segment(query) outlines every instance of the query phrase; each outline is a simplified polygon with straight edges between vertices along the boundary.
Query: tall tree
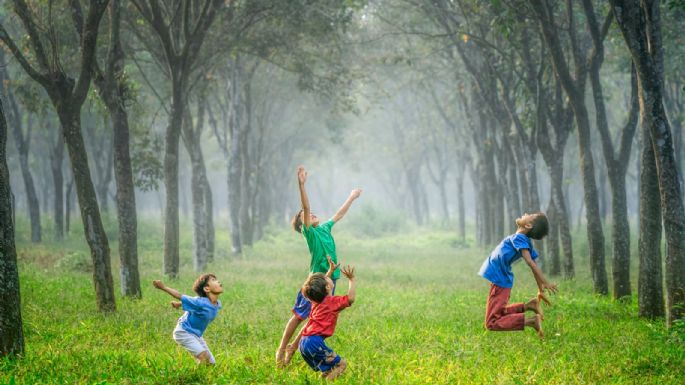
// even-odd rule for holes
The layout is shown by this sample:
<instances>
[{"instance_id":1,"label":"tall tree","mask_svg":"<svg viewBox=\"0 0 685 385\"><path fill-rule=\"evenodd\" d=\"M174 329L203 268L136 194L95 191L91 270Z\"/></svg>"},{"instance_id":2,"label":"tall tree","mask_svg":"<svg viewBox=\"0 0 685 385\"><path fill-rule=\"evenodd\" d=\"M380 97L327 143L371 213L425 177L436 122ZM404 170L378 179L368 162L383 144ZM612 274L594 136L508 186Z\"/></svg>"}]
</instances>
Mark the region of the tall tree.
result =
<instances>
[{"instance_id":1,"label":"tall tree","mask_svg":"<svg viewBox=\"0 0 685 385\"><path fill-rule=\"evenodd\" d=\"M26 131L23 128L23 118L20 108L12 90L9 77L7 73L8 69L5 59L3 50L0 50L0 94L5 99L5 104L9 107L7 115L13 134L18 153L21 172L26 196L31 228L31 241L37 243L41 241L41 233L40 208L32 174L29 165L29 150L33 125L32 124L32 119L28 118Z\"/></svg>"},{"instance_id":2,"label":"tall tree","mask_svg":"<svg viewBox=\"0 0 685 385\"><path fill-rule=\"evenodd\" d=\"M660 0L610 0L613 10L637 71L642 122L648 129L655 157L659 186L661 210L666 238L667 250L666 257L667 325L672 325L673 321L683 318L685 314L685 209L683 205L672 135L663 102L664 78L663 49L661 31Z\"/></svg>"},{"instance_id":3,"label":"tall tree","mask_svg":"<svg viewBox=\"0 0 685 385\"><path fill-rule=\"evenodd\" d=\"M14 236L14 219L12 205L12 194L10 186L9 170L7 166L6 157L7 125L2 100L0 100L0 298L3 298L0 302L0 357L21 354L24 350L24 343L21 312L19 278Z\"/></svg>"},{"instance_id":4,"label":"tall tree","mask_svg":"<svg viewBox=\"0 0 685 385\"><path fill-rule=\"evenodd\" d=\"M158 42L153 42L148 39L148 33L134 29L138 37L147 47L154 56L171 82L171 110L165 136L164 169L164 178L166 195L165 214L164 257L164 274L173 277L178 276L179 266L179 187L178 183L179 165L179 144L184 114L188 101L191 75L208 31L214 21L223 2L219 0L202 0L192 1L170 0L131 0L150 31L156 38ZM233 7L233 1L229 7ZM159 43L161 49L157 49Z\"/></svg>"},{"instance_id":5,"label":"tall tree","mask_svg":"<svg viewBox=\"0 0 685 385\"><path fill-rule=\"evenodd\" d=\"M107 237L101 219L100 212L90 172L88 159L81 130L81 108L87 96L91 81L99 24L108 2L107 0L90 0L87 15L80 14L72 1L70 8L76 22L75 26L79 35L78 78L74 79L63 69L60 49L57 40L52 12L52 1L48 5L48 12L35 13L25 0L13 0L14 10L21 21L30 39L30 49L36 64L31 62L7 31L3 23L0 24L0 38L7 46L30 77L43 86L57 112L66 144L69 152L78 197L85 237L89 245L94 268L93 274L98 308L103 311L112 311L116 309L111 271L110 252ZM40 27L39 15L47 15L47 31Z\"/></svg>"},{"instance_id":6,"label":"tall tree","mask_svg":"<svg viewBox=\"0 0 685 385\"><path fill-rule=\"evenodd\" d=\"M100 95L110 114L113 132L112 138L114 170L116 186L116 199L119 236L119 246L121 291L124 296L138 298L142 296L138 266L137 241L137 219L136 204L130 150L130 135L128 114L126 103L131 97L131 92L124 71L124 53L121 41L121 0L112 0L109 9L109 38L107 48L107 53L103 71L95 60L94 65L96 73L94 82L98 89Z\"/></svg>"},{"instance_id":7,"label":"tall tree","mask_svg":"<svg viewBox=\"0 0 685 385\"><path fill-rule=\"evenodd\" d=\"M639 316L649 318L661 317L665 314L664 307L663 281L661 251L662 235L662 219L659 198L659 182L654 151L645 118L641 117L642 122L640 170L639 177L639 228L638 251L639 255L638 296Z\"/></svg>"},{"instance_id":8,"label":"tall tree","mask_svg":"<svg viewBox=\"0 0 685 385\"><path fill-rule=\"evenodd\" d=\"M575 117L578 136L579 152L583 185L590 259L594 291L600 294L608 295L608 282L605 264L604 239L600 216L594 161L591 149L590 122L584 95L587 76L587 59L578 40L572 0L568 0L566 14L568 18L568 31L575 72L572 76L567 62L555 20L555 8L549 0L528 0L541 30L542 35L549 50L554 70L570 102Z\"/></svg>"},{"instance_id":9,"label":"tall tree","mask_svg":"<svg viewBox=\"0 0 685 385\"><path fill-rule=\"evenodd\" d=\"M585 15L593 46L590 54L588 69L595 108L596 125L600 134L605 162L608 172L608 177L611 189L612 235L612 244L613 252L612 263L613 283L614 289L613 294L616 299L631 296L630 273L630 231L628 219L625 178L633 139L636 128L638 111L636 91L637 86L635 75L631 72L631 101L629 107L629 115L626 125L620 132L621 136L618 153L614 147L608 125L603 87L601 81L600 70L604 60L604 41L610 24L613 19L613 13L609 12L602 26L598 21L592 0L582 0Z\"/></svg>"}]
</instances>

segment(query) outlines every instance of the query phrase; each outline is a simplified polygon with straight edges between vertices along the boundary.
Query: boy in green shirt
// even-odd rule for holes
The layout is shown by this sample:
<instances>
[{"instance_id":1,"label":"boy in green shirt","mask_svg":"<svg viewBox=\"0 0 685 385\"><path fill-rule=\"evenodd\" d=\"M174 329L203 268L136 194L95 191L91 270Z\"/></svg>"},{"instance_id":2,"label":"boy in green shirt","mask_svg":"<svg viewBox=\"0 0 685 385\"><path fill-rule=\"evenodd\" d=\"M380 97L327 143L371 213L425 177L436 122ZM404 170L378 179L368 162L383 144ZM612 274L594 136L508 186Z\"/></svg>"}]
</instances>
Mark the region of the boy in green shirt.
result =
<instances>
[{"instance_id":1,"label":"boy in green shirt","mask_svg":"<svg viewBox=\"0 0 685 385\"><path fill-rule=\"evenodd\" d=\"M308 197L304 186L307 178L307 171L300 165L297 170L302 208L294 217L292 223L295 230L303 235L306 241L311 255L310 264L310 273L326 273L329 268L328 255L331 259L333 264L337 264L337 257L335 243L331 231L332 227L346 214L353 201L361 195L361 189L352 190L348 198L333 217L321 225L318 217L311 213ZM299 335L292 344L288 345L290 339L301 322L308 318L311 308L311 304L302 294L299 289L293 310L293 314L286 326L278 349L276 353L277 366L287 365L290 361L294 352L298 349ZM334 283L340 275L340 271L337 267L331 276Z\"/></svg>"}]
</instances>

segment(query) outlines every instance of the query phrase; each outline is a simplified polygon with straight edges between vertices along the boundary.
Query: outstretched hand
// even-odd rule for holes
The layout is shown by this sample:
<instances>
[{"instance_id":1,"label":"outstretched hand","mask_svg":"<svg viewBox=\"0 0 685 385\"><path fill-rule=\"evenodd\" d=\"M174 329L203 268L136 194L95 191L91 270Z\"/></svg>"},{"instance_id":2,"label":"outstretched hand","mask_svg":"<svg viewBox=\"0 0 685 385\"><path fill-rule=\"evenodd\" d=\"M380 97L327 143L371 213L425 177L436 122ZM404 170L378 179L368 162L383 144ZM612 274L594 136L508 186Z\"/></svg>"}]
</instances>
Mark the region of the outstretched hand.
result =
<instances>
[{"instance_id":1,"label":"outstretched hand","mask_svg":"<svg viewBox=\"0 0 685 385\"><path fill-rule=\"evenodd\" d=\"M297 170L298 178L299 182L303 184L306 182L307 177L308 173L307 172L303 166L299 166Z\"/></svg>"},{"instance_id":2,"label":"outstretched hand","mask_svg":"<svg viewBox=\"0 0 685 385\"><path fill-rule=\"evenodd\" d=\"M353 199L357 199L361 195L362 189L360 189L358 188L351 191L350 196Z\"/></svg>"},{"instance_id":3,"label":"outstretched hand","mask_svg":"<svg viewBox=\"0 0 685 385\"><path fill-rule=\"evenodd\" d=\"M539 291L537 296L539 301L543 301L546 305L551 306L551 303L545 294L545 290L552 294L556 294L558 291L557 285L552 283L543 283Z\"/></svg>"},{"instance_id":4,"label":"outstretched hand","mask_svg":"<svg viewBox=\"0 0 685 385\"><path fill-rule=\"evenodd\" d=\"M355 269L354 267L350 265L347 265L341 269L342 274L349 280L354 280L355 278Z\"/></svg>"},{"instance_id":5,"label":"outstretched hand","mask_svg":"<svg viewBox=\"0 0 685 385\"><path fill-rule=\"evenodd\" d=\"M340 263L336 264L328 254L327 256L327 260L329 264L329 271L333 272L334 271L340 266Z\"/></svg>"},{"instance_id":6,"label":"outstretched hand","mask_svg":"<svg viewBox=\"0 0 685 385\"><path fill-rule=\"evenodd\" d=\"M164 289L165 287L165 286L161 280L153 280L153 286L158 289Z\"/></svg>"}]
</instances>

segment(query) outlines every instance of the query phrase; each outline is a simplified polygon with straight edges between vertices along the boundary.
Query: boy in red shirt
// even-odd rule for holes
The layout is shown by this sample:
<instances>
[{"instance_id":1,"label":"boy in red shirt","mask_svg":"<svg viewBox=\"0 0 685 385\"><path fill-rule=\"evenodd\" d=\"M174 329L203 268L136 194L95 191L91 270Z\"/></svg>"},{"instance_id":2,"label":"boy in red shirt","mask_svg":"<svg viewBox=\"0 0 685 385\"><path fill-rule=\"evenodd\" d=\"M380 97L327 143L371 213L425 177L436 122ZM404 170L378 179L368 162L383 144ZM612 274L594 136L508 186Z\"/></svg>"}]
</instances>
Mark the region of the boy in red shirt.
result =
<instances>
[{"instance_id":1,"label":"boy in red shirt","mask_svg":"<svg viewBox=\"0 0 685 385\"><path fill-rule=\"evenodd\" d=\"M322 376L326 379L333 379L341 374L345 369L348 363L325 344L325 338L330 337L334 333L339 312L348 307L354 302L356 293L355 284L354 267L347 266L340 270L344 276L348 278L349 282L348 294L344 296L332 296L334 284L330 276L335 268L329 269L328 274L317 273L311 274L302 287L302 294L312 302L312 309L307 323L303 329L299 349L303 358L312 369L322 372ZM329 258L329 263L334 267L333 263Z\"/></svg>"}]
</instances>

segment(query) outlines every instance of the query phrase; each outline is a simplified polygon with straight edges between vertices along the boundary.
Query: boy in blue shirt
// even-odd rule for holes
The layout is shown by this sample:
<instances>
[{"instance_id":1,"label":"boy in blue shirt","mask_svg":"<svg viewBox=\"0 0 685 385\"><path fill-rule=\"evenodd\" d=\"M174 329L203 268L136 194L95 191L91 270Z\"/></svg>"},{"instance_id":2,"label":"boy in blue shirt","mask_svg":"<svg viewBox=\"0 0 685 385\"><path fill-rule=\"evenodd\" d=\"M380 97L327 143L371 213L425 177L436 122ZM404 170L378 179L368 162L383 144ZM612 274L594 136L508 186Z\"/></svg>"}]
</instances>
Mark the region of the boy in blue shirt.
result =
<instances>
[{"instance_id":1,"label":"boy in blue shirt","mask_svg":"<svg viewBox=\"0 0 685 385\"><path fill-rule=\"evenodd\" d=\"M540 305L540 301L551 304L545 295L545 290L553 293L557 293L557 285L547 281L536 262L538 254L533 247L532 239L540 240L547 235L549 226L547 218L544 213L539 212L531 214L525 214L516 220L517 229L516 233L505 238L486 259L480 269L479 274L491 282L486 310L485 325L488 330L500 331L523 330L525 326L534 328L541 339L543 337L542 324L543 315ZM538 286L538 296L525 303L508 304L514 279L511 264L522 258L527 263L531 270ZM525 311L532 311L536 314L532 317L525 318Z\"/></svg>"},{"instance_id":2,"label":"boy in blue shirt","mask_svg":"<svg viewBox=\"0 0 685 385\"><path fill-rule=\"evenodd\" d=\"M193 291L199 295L195 297L183 295L175 289L167 287L159 280L153 281L154 287L166 292L181 301L172 301L171 305L175 308L181 307L185 312L178 320L177 325L173 332L173 339L180 345L193 355L197 363L215 365L215 359L202 336L209 323L214 319L221 308L221 302L217 299L223 291L222 285L213 274L202 274L193 285Z\"/></svg>"}]
</instances>

